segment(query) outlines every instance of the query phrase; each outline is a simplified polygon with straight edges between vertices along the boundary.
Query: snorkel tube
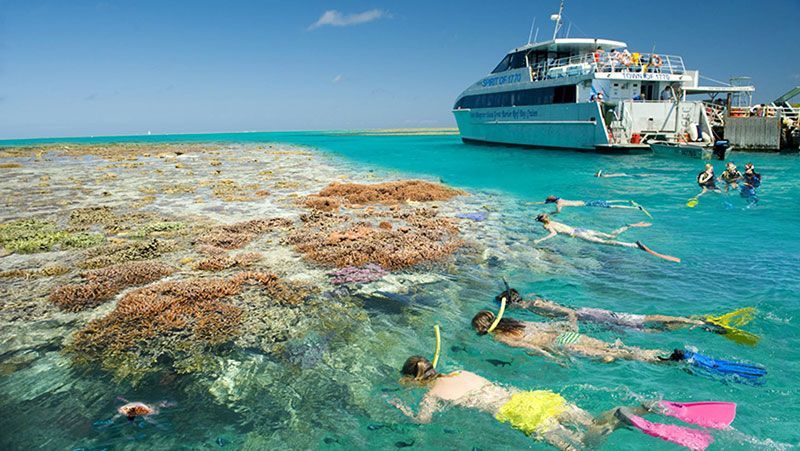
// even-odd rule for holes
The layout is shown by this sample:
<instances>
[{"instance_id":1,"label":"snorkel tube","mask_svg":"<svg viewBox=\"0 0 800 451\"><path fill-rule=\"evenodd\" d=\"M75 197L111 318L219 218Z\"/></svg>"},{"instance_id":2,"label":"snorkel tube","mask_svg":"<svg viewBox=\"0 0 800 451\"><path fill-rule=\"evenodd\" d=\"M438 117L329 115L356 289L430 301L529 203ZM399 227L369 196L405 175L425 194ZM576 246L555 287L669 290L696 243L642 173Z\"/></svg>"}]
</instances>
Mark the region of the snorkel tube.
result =
<instances>
[{"instance_id":1,"label":"snorkel tube","mask_svg":"<svg viewBox=\"0 0 800 451\"><path fill-rule=\"evenodd\" d=\"M487 330L487 333L491 333L499 324L501 320L505 310L508 294L510 294L510 289L508 284L505 278L502 279L505 285L506 289L501 299L501 305L497 315L494 321L491 325Z\"/></svg>"},{"instance_id":2,"label":"snorkel tube","mask_svg":"<svg viewBox=\"0 0 800 451\"><path fill-rule=\"evenodd\" d=\"M441 342L440 329L438 324L434 326L434 328L436 343L434 356L432 362L432 366L435 370L438 363L441 347Z\"/></svg>"}]
</instances>

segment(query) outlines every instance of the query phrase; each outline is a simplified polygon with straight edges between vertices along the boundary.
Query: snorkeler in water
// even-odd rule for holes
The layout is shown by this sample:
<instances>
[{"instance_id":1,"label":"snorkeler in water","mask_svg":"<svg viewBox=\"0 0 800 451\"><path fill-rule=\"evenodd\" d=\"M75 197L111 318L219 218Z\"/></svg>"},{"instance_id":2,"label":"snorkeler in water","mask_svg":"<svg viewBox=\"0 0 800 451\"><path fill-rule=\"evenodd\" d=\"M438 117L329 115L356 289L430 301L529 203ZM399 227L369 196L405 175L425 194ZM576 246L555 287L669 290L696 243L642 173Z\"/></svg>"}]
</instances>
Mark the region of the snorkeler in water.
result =
<instances>
[{"instance_id":1,"label":"snorkeler in water","mask_svg":"<svg viewBox=\"0 0 800 451\"><path fill-rule=\"evenodd\" d=\"M621 178L625 177L640 178L656 176L656 174L638 174L616 173L606 173L601 170L599 170L593 175L597 178Z\"/></svg>"},{"instance_id":2,"label":"snorkeler in water","mask_svg":"<svg viewBox=\"0 0 800 451\"><path fill-rule=\"evenodd\" d=\"M731 403L716 403L715 412L708 408L708 403L694 405L664 401L655 402L648 408L641 406L627 408L619 407L594 417L588 412L569 402L559 394L549 390L536 390L528 391L497 384L472 372L461 370L446 374L438 373L431 362L420 356L412 356L405 361L401 370L402 382L426 388L426 392L419 405L416 413L399 399L391 399L387 401L417 423L430 423L434 414L450 406L473 409L486 413L537 440L544 441L561 450L573 450L598 447L604 437L621 427L632 426L652 436L678 444L705 448L714 440L708 432L681 426L652 423L639 416L650 412L672 416L688 423L717 428L728 427L735 417L735 405ZM698 407L704 408L702 417L691 410ZM720 425L711 425L708 418L714 418Z\"/></svg>"},{"instance_id":3,"label":"snorkeler in water","mask_svg":"<svg viewBox=\"0 0 800 451\"><path fill-rule=\"evenodd\" d=\"M720 193L721 191L716 185L715 180L714 169L711 164L706 164L704 170L699 173L697 177L697 181L698 185L703 189L699 194L695 196L695 199L700 197L710 191Z\"/></svg>"},{"instance_id":4,"label":"snorkeler in water","mask_svg":"<svg viewBox=\"0 0 800 451\"><path fill-rule=\"evenodd\" d=\"M527 322L509 318L501 318L493 330L489 331L496 318L493 312L482 310L473 317L472 326L479 335L485 335L491 333L494 339L510 346L528 349L534 353L556 360L558 356L578 355L598 359L607 363L620 359L656 363L661 363L671 353L663 350L645 349L625 345L620 342L609 343L578 333L577 318L573 317L566 321L534 322Z\"/></svg>"},{"instance_id":5,"label":"snorkeler in water","mask_svg":"<svg viewBox=\"0 0 800 451\"><path fill-rule=\"evenodd\" d=\"M558 304L549 300L537 297L529 300L523 298L516 289L510 288L495 297L496 302L500 302L502 298L506 297L509 306L529 310L541 316L553 318L557 317L566 318L572 321L591 322L609 326L641 330L670 330L685 327L705 327L717 329L714 325L700 319L694 318L660 315L645 315L615 312L597 308L588 308L584 307L575 309Z\"/></svg>"},{"instance_id":6,"label":"snorkeler in water","mask_svg":"<svg viewBox=\"0 0 800 451\"><path fill-rule=\"evenodd\" d=\"M740 196L748 201L748 208L756 205L759 200L756 192L756 188L760 187L762 178L760 174L756 172L753 163L747 163L745 166L745 171L741 188Z\"/></svg>"},{"instance_id":7,"label":"snorkeler in water","mask_svg":"<svg viewBox=\"0 0 800 451\"><path fill-rule=\"evenodd\" d=\"M593 207L613 209L636 209L644 212L647 216L652 217L642 206L632 201L624 200L590 200L586 201L578 200L567 200L551 195L545 199L544 204L554 204L556 208L554 213L560 213L564 207Z\"/></svg>"},{"instance_id":8,"label":"snorkeler in water","mask_svg":"<svg viewBox=\"0 0 800 451\"><path fill-rule=\"evenodd\" d=\"M657 257L674 262L680 262L679 258L674 257L658 253L650 249L640 241L633 243L620 241L616 240L617 236L631 228L640 227L648 227L653 224L642 222L628 225L619 228L609 233L600 232L588 229L578 227L574 227L551 220L548 214L538 214L536 218L549 233L547 236L534 240L534 244L539 244L559 234L563 234L590 242L600 244L633 248L637 248Z\"/></svg>"},{"instance_id":9,"label":"snorkeler in water","mask_svg":"<svg viewBox=\"0 0 800 451\"><path fill-rule=\"evenodd\" d=\"M726 163L726 169L719 178L726 184L725 191L726 193L731 189L738 190L738 183L742 178L742 174L738 170L735 164L730 161Z\"/></svg>"}]
</instances>

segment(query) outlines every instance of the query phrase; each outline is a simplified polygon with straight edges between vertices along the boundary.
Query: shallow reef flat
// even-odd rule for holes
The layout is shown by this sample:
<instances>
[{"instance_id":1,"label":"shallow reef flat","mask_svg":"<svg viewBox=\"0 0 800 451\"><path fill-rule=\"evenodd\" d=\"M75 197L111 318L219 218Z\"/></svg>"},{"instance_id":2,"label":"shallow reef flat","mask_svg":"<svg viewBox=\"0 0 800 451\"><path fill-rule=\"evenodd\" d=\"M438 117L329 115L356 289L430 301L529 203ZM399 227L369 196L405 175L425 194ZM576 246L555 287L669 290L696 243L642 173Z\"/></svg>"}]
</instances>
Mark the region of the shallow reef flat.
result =
<instances>
[{"instance_id":1,"label":"shallow reef flat","mask_svg":"<svg viewBox=\"0 0 800 451\"><path fill-rule=\"evenodd\" d=\"M185 395L201 393L220 409L246 416L262 409L266 398L274 411L296 416L295 408L313 413L313 403L296 407L292 388L272 382L287 377L300 378L302 384L324 384L350 410L368 412L375 409L370 386L387 363L374 356L398 345L379 324L370 324L370 309L401 309L412 304L427 285L446 298L455 298L459 289L448 277L462 264L491 266L514 254L534 267L543 263L510 239L508 230L480 226L480 221L495 213L488 193L470 193L432 181L405 179L360 168L308 148L283 144L160 144L54 145L0 149L0 202L0 373L9 377L0 387L0 397L5 405L16 406L69 389L101 407L94 388L101 380L134 390L180 387ZM246 429L279 430L278 436L251 435L256 447L275 442L284 434L306 433L308 447L321 440L311 425L301 421L277 427L275 421L248 417ZM66 424L58 445L70 446L86 438ZM68 409L76 407L64 401L55 409ZM51 377L40 378L52 367Z\"/></svg>"}]
</instances>

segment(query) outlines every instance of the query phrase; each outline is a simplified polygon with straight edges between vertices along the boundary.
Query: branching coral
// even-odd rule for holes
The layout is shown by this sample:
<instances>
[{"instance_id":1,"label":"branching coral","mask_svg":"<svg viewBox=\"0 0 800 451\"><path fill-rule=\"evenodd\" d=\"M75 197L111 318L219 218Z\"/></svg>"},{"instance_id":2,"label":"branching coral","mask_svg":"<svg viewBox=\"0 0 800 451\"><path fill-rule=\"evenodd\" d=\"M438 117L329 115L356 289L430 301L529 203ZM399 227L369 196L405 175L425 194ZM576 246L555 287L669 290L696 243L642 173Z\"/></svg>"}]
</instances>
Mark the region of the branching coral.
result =
<instances>
[{"instance_id":1,"label":"branching coral","mask_svg":"<svg viewBox=\"0 0 800 451\"><path fill-rule=\"evenodd\" d=\"M357 204L380 203L388 204L406 201L426 201L447 200L458 195L463 195L463 191L450 188L440 184L418 180L404 180L373 184L339 183L332 183L319 192L318 196L326 198L343 198L350 204Z\"/></svg>"},{"instance_id":2,"label":"branching coral","mask_svg":"<svg viewBox=\"0 0 800 451\"><path fill-rule=\"evenodd\" d=\"M23 219L0 225L0 245L11 251L21 253L30 253L50 251L59 246L66 248L83 248L95 246L105 241L103 235L91 233L70 233L59 229L54 223L35 219Z\"/></svg>"},{"instance_id":3,"label":"branching coral","mask_svg":"<svg viewBox=\"0 0 800 451\"><path fill-rule=\"evenodd\" d=\"M154 259L165 253L174 251L176 248L175 244L167 241L156 239L152 239L148 241L128 241L110 244L90 249L85 254L85 260L79 263L79 267L87 269L99 268L119 263L131 261Z\"/></svg>"},{"instance_id":4,"label":"branching coral","mask_svg":"<svg viewBox=\"0 0 800 451\"><path fill-rule=\"evenodd\" d=\"M270 219L260 219L248 221L216 227L196 239L195 244L199 245L210 246L225 249L237 249L243 247L248 244L259 235L280 228L285 228L291 225L291 221L283 218L274 218Z\"/></svg>"},{"instance_id":5,"label":"branching coral","mask_svg":"<svg viewBox=\"0 0 800 451\"><path fill-rule=\"evenodd\" d=\"M119 378L129 377L136 381L148 373L157 371L166 365L179 372L187 372L207 370L203 365L210 361L207 357L221 350L238 336L243 322L243 310L237 306L235 297L248 287L260 289L275 304L296 304L302 302L310 293L301 287L281 281L276 275L256 272L244 272L230 278L207 278L162 282L128 292L119 302L114 310L105 317L92 321L83 329L73 335L66 348L79 363L99 362L104 368L113 372Z\"/></svg>"},{"instance_id":6,"label":"branching coral","mask_svg":"<svg viewBox=\"0 0 800 451\"><path fill-rule=\"evenodd\" d=\"M343 215L315 211L301 217L302 223L288 235L287 241L308 258L319 263L338 267L359 266L369 263L374 263L388 269L397 269L437 260L449 255L464 244L458 236L458 230L451 220L446 218L437 218L434 210L422 209L405 214L403 218L406 225L395 228L377 227L368 222L355 222Z\"/></svg>"},{"instance_id":7,"label":"branching coral","mask_svg":"<svg viewBox=\"0 0 800 451\"><path fill-rule=\"evenodd\" d=\"M110 299L116 294L126 288L155 281L173 273L176 269L155 261L146 261L142 262L130 262L99 269L83 272L84 283L63 285L53 290L50 295L50 300L61 309L66 311L75 312L95 307Z\"/></svg>"},{"instance_id":8,"label":"branching coral","mask_svg":"<svg viewBox=\"0 0 800 451\"><path fill-rule=\"evenodd\" d=\"M246 267L259 260L263 257L258 253L243 253L234 256L222 255L217 255L201 260L195 265L195 269L206 271L219 271L235 267Z\"/></svg>"}]
</instances>

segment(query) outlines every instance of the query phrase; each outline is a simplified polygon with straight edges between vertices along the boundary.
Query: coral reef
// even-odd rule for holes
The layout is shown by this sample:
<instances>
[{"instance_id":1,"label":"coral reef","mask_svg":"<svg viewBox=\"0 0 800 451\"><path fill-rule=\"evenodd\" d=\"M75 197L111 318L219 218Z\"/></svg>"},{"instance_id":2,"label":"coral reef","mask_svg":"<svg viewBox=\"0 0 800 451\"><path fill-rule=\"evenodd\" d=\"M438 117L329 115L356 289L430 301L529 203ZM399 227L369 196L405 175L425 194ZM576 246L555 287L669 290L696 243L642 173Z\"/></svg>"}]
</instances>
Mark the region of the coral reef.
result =
<instances>
[{"instance_id":1,"label":"coral reef","mask_svg":"<svg viewBox=\"0 0 800 451\"><path fill-rule=\"evenodd\" d=\"M85 283L62 285L53 290L50 295L50 301L64 311L75 312L95 307L110 299L125 288L153 282L173 273L176 268L154 261L138 261L123 263L105 268L88 271L81 274Z\"/></svg>"},{"instance_id":2,"label":"coral reef","mask_svg":"<svg viewBox=\"0 0 800 451\"><path fill-rule=\"evenodd\" d=\"M440 184L418 180L403 180L373 184L339 183L332 183L318 193L318 197L325 198L343 198L349 205L376 203L389 204L407 201L427 201L448 200L465 192L450 188ZM316 200L317 204L322 201Z\"/></svg>"},{"instance_id":3,"label":"coral reef","mask_svg":"<svg viewBox=\"0 0 800 451\"><path fill-rule=\"evenodd\" d=\"M80 267L86 269L100 268L119 263L131 261L155 259L163 254L174 251L177 247L175 243L155 238L147 241L125 241L113 243L93 248L86 251L84 260L77 265Z\"/></svg>"},{"instance_id":4,"label":"coral reef","mask_svg":"<svg viewBox=\"0 0 800 451\"><path fill-rule=\"evenodd\" d=\"M77 363L97 363L120 379L129 378L135 382L146 375L168 367L179 373L213 370L216 355L223 351L241 332L241 327L246 320L245 311L237 305L236 297L248 287L258 288L272 305L297 305L307 298L309 291L281 280L276 275L257 272L243 272L229 278L200 278L177 281L166 281L131 291L121 299L114 310L104 317L92 321L72 336L66 348Z\"/></svg>"},{"instance_id":5,"label":"coral reef","mask_svg":"<svg viewBox=\"0 0 800 451\"><path fill-rule=\"evenodd\" d=\"M194 268L198 270L209 271L219 271L235 267L246 267L261 259L262 255L258 253L242 253L234 256L224 255L215 255L202 260L196 263Z\"/></svg>"},{"instance_id":6,"label":"coral reef","mask_svg":"<svg viewBox=\"0 0 800 451\"><path fill-rule=\"evenodd\" d=\"M287 228L292 224L290 220L283 218L273 218L269 219L258 219L216 227L195 239L194 244L199 245L210 246L225 249L238 249L248 244L259 235L276 229Z\"/></svg>"},{"instance_id":7,"label":"coral reef","mask_svg":"<svg viewBox=\"0 0 800 451\"><path fill-rule=\"evenodd\" d=\"M18 278L33 279L43 277L49 277L61 275L68 273L70 269L64 265L54 264L38 269L14 269L0 272L0 278Z\"/></svg>"},{"instance_id":8,"label":"coral reef","mask_svg":"<svg viewBox=\"0 0 800 451\"><path fill-rule=\"evenodd\" d=\"M101 244L105 239L103 235L92 233L71 233L59 229L54 223L37 219L23 219L0 225L0 244L10 252L27 253L45 252L52 250L57 246L65 248L86 248Z\"/></svg>"},{"instance_id":9,"label":"coral reef","mask_svg":"<svg viewBox=\"0 0 800 451\"><path fill-rule=\"evenodd\" d=\"M436 218L436 212L431 209L420 209L409 212L397 213L393 216L406 224L395 228L376 227L369 222L352 220L349 216L328 212L314 211L301 217L301 224L287 235L287 242L312 261L341 268L349 266L358 266L373 263L390 270L408 267L421 263L439 260L451 254L464 244L458 236L458 230L450 218Z\"/></svg>"},{"instance_id":10,"label":"coral reef","mask_svg":"<svg viewBox=\"0 0 800 451\"><path fill-rule=\"evenodd\" d=\"M183 222L173 221L159 221L148 223L139 227L136 231L133 236L142 238L150 236L151 234L158 233L163 234L166 232L173 232L183 230L186 226Z\"/></svg>"},{"instance_id":11,"label":"coral reef","mask_svg":"<svg viewBox=\"0 0 800 451\"><path fill-rule=\"evenodd\" d=\"M378 265L370 263L359 267L349 266L329 272L327 273L331 278L331 284L338 285L353 283L367 283L379 280L389 273Z\"/></svg>"}]
</instances>

